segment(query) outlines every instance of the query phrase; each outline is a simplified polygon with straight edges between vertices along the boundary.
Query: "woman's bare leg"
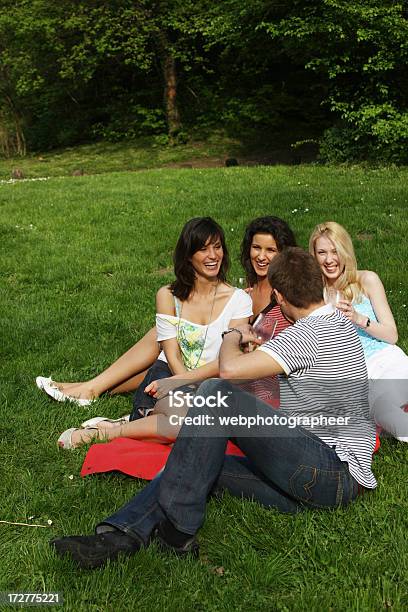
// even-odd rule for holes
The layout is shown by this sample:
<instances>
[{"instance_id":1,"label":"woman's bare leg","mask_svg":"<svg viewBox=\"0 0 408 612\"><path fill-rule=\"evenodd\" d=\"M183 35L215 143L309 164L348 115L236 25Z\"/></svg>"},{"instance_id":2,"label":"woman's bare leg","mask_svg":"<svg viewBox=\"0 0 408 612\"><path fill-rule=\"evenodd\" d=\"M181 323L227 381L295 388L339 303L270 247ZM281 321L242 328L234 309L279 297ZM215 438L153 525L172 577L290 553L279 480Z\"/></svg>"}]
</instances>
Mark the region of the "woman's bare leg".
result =
<instances>
[{"instance_id":1,"label":"woman's bare leg","mask_svg":"<svg viewBox=\"0 0 408 612\"><path fill-rule=\"evenodd\" d=\"M137 389L141 383L144 379L147 373L147 369L143 371L115 387L109 390L110 395L125 393L131 392Z\"/></svg>"},{"instance_id":2,"label":"woman's bare leg","mask_svg":"<svg viewBox=\"0 0 408 612\"><path fill-rule=\"evenodd\" d=\"M120 424L116 426L104 427L102 422L96 429L79 429L72 433L72 443L74 447L78 447L96 440L110 441L119 437L123 437L154 442L169 443L175 441L180 429L180 425L171 425L168 416L161 414L152 414L147 417L126 423Z\"/></svg>"},{"instance_id":3,"label":"woman's bare leg","mask_svg":"<svg viewBox=\"0 0 408 612\"><path fill-rule=\"evenodd\" d=\"M130 381L135 375L143 372L151 366L158 357L160 350L157 340L156 329L152 328L148 333L110 366L100 374L91 380L77 383L56 383L57 387L63 392L72 397L84 399L91 399L97 397L107 390L112 389L117 393L117 387L126 381ZM136 386L138 381L133 381Z\"/></svg>"},{"instance_id":4,"label":"woman's bare leg","mask_svg":"<svg viewBox=\"0 0 408 612\"><path fill-rule=\"evenodd\" d=\"M181 428L182 422L188 411L187 403L175 409L170 407L169 397L167 396L157 402L155 408L155 413L143 418L125 423L110 423L100 422L96 428L92 429L79 429L73 432L71 439L74 448L89 443L94 440L101 440L110 441L119 437L126 437L146 441L166 443L173 442L176 438ZM179 418L175 424L170 424L170 417L176 414Z\"/></svg>"}]
</instances>

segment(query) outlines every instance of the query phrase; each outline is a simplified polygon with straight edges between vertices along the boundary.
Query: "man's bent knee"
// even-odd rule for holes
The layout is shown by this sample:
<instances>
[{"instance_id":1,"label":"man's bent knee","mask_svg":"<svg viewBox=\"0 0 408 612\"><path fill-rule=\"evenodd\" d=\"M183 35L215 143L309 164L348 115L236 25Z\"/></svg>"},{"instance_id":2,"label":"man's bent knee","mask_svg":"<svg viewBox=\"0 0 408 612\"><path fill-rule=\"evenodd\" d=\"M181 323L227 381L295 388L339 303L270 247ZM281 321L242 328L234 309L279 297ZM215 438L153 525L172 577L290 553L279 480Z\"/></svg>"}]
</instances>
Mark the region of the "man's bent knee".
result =
<instances>
[{"instance_id":1,"label":"man's bent knee","mask_svg":"<svg viewBox=\"0 0 408 612\"><path fill-rule=\"evenodd\" d=\"M226 392L232 388L231 384L219 378L211 378L202 382L196 392L197 397L198 395L206 397L208 396L217 395L217 391Z\"/></svg>"}]
</instances>

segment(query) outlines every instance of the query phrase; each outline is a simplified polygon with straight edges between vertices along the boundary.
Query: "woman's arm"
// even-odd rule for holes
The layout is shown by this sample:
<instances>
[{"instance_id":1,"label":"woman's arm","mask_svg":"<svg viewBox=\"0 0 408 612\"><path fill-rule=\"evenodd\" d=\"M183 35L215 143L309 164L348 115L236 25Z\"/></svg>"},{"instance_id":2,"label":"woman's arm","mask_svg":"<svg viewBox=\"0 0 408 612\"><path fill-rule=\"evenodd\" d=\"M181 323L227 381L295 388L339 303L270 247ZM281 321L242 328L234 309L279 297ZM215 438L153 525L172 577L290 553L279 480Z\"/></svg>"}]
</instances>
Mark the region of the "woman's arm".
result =
<instances>
[{"instance_id":1,"label":"woman's arm","mask_svg":"<svg viewBox=\"0 0 408 612\"><path fill-rule=\"evenodd\" d=\"M218 359L197 368L180 374L176 374L171 377L156 380L151 383L145 388L145 392L158 399L165 397L170 392L185 384L200 382L209 378L215 378L219 377L219 364Z\"/></svg>"},{"instance_id":2,"label":"woman's arm","mask_svg":"<svg viewBox=\"0 0 408 612\"><path fill-rule=\"evenodd\" d=\"M170 369L174 374L184 375L187 371L182 359L182 357L178 342L176 337L160 341ZM168 286L166 286L159 289L156 296L156 312L161 314L175 316L174 301L174 297Z\"/></svg>"},{"instance_id":3,"label":"woman's arm","mask_svg":"<svg viewBox=\"0 0 408 612\"><path fill-rule=\"evenodd\" d=\"M361 272L360 281L365 293L370 300L378 322L371 322L369 328L365 328L368 333L373 336L388 343L395 344L398 339L398 334L394 318L387 299L384 287L378 275L374 272L368 271ZM367 323L364 320L364 325Z\"/></svg>"},{"instance_id":4,"label":"woman's arm","mask_svg":"<svg viewBox=\"0 0 408 612\"><path fill-rule=\"evenodd\" d=\"M217 359L195 369L188 371L186 370L181 373L175 373L175 375L170 378L153 381L150 385L146 387L145 392L159 398L164 396L171 390L176 388L182 384L186 384L196 382L200 382L209 378L219 377L219 360ZM242 319L231 319L228 328L239 326L248 323L248 318L244 318Z\"/></svg>"},{"instance_id":5,"label":"woman's arm","mask_svg":"<svg viewBox=\"0 0 408 612\"><path fill-rule=\"evenodd\" d=\"M178 378L181 378L187 382L199 382L208 379L208 378L219 377L219 358L193 370L188 371L184 374L178 376ZM234 319L230 320L228 327L230 328L239 326L248 323L248 318L241 319ZM220 339L220 346L221 344L221 337Z\"/></svg>"},{"instance_id":6,"label":"woman's arm","mask_svg":"<svg viewBox=\"0 0 408 612\"><path fill-rule=\"evenodd\" d=\"M398 337L397 329L394 318L390 308L382 282L375 272L367 271L361 271L359 279L365 295L369 298L376 317L378 321L370 321L369 327L367 327L367 316L357 312L352 308L348 311L340 304L348 304L344 301L339 302L339 307L357 326L362 328L368 334L380 340L393 344L397 343Z\"/></svg>"}]
</instances>

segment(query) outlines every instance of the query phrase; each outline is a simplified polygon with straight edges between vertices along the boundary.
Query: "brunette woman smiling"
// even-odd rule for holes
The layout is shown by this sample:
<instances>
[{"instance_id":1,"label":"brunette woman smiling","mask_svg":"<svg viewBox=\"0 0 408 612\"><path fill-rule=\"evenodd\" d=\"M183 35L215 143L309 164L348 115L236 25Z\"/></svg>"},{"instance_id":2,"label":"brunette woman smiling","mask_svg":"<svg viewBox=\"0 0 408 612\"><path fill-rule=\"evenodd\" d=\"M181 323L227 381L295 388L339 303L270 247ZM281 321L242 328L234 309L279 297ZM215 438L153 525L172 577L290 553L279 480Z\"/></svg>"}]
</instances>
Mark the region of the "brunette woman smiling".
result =
<instances>
[{"instance_id":1,"label":"brunette woman smiling","mask_svg":"<svg viewBox=\"0 0 408 612\"><path fill-rule=\"evenodd\" d=\"M167 398L156 404L156 399L148 394L160 395L161 386L160 380L164 378L166 391L218 376L218 356L222 332L231 327L247 322L252 312L251 298L241 289L234 288L225 282L229 261L223 230L215 221L208 217L189 220L184 227L177 243L174 255L174 269L176 280L170 285L159 289L156 300L156 314L157 341L161 343L162 349L157 362L151 367L135 395L134 408L129 422L110 423L105 421L100 422L98 427L72 428L65 431L60 437L58 443L63 449L75 448L96 438L108 440L121 437L149 440L173 440L180 429L169 424Z\"/></svg>"},{"instance_id":2,"label":"brunette woman smiling","mask_svg":"<svg viewBox=\"0 0 408 612\"><path fill-rule=\"evenodd\" d=\"M252 297L254 314L252 322L256 333L265 341L285 330L291 324L283 314L275 299L271 297L272 291L267 275L269 266L274 257L287 247L296 246L295 237L290 227L283 219L273 216L265 216L254 219L246 228L241 247L241 261L247 276L248 291ZM279 404L279 386L275 376L249 382L241 386L246 390L276 408Z\"/></svg>"}]
</instances>

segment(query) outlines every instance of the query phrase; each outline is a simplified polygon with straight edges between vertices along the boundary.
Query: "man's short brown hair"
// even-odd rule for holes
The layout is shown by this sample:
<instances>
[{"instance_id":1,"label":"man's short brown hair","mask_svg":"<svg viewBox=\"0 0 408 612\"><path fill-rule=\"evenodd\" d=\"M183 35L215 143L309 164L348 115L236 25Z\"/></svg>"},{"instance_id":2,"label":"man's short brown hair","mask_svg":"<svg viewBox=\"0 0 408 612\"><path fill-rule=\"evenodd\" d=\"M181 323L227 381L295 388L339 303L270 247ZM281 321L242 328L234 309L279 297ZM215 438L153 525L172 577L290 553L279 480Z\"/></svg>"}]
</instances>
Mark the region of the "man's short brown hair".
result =
<instances>
[{"instance_id":1,"label":"man's short brown hair","mask_svg":"<svg viewBox=\"0 0 408 612\"><path fill-rule=\"evenodd\" d=\"M300 308L307 308L312 304L320 303L323 299L323 282L321 269L314 258L309 253L298 247L288 247L274 257L269 267L268 278L272 288L276 289L291 305Z\"/></svg>"}]
</instances>

